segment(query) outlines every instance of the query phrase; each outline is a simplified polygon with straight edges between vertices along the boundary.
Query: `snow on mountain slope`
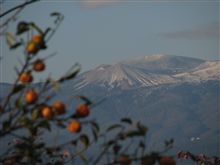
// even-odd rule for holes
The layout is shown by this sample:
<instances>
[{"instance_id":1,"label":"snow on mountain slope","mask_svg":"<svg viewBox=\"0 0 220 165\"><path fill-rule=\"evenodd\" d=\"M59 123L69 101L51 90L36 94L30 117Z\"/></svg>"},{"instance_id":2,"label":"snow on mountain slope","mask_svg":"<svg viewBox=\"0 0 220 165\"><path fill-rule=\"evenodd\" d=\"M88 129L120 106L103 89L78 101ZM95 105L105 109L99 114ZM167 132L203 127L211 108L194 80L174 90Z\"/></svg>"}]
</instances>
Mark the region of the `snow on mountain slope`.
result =
<instances>
[{"instance_id":1,"label":"snow on mountain slope","mask_svg":"<svg viewBox=\"0 0 220 165\"><path fill-rule=\"evenodd\" d=\"M76 84L75 86L76 88L80 88L89 84L100 84L103 86L116 87L120 87L124 89L128 88L132 86L149 86L162 84L166 83L170 83L174 81L175 81L175 79L168 75L160 74L156 74L148 72L146 70L120 63L113 65L106 68L100 67L98 67L93 70L82 75L80 79Z\"/></svg>"},{"instance_id":2,"label":"snow on mountain slope","mask_svg":"<svg viewBox=\"0 0 220 165\"><path fill-rule=\"evenodd\" d=\"M204 60L186 57L170 55L159 54L157 55L156 55L141 57L127 61L121 62L123 63L140 68L142 68L152 73L169 74L175 74L187 71L191 69L196 67L206 61L204 61Z\"/></svg>"},{"instance_id":3,"label":"snow on mountain slope","mask_svg":"<svg viewBox=\"0 0 220 165\"><path fill-rule=\"evenodd\" d=\"M208 80L219 79L220 81L220 61L208 61L206 62L205 62L200 65L192 70L188 72L181 73L174 76L175 77L182 80L183 81L197 81Z\"/></svg>"},{"instance_id":4,"label":"snow on mountain slope","mask_svg":"<svg viewBox=\"0 0 220 165\"><path fill-rule=\"evenodd\" d=\"M85 86L95 84L100 86L113 88L114 87L119 87L123 89L128 89L132 87L154 86L157 85L175 83L180 83L186 81L194 81L192 82L208 79L220 79L219 65L220 65L219 61L206 61L198 59L186 57L166 55L152 55L154 56L149 56L138 58L131 60L127 61L123 61L113 65L101 65L94 69L84 73L80 75L74 84L75 89L79 89Z\"/></svg>"}]
</instances>

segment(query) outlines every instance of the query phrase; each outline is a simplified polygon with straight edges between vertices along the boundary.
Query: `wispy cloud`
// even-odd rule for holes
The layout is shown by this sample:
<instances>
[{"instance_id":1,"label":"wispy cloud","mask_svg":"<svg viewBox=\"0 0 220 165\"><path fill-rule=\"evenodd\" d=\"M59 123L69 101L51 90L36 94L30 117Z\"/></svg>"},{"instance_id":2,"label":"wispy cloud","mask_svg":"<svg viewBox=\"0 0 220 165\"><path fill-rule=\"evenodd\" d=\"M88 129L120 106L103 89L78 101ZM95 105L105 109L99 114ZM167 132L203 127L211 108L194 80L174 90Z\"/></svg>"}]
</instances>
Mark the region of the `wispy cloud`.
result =
<instances>
[{"instance_id":1,"label":"wispy cloud","mask_svg":"<svg viewBox=\"0 0 220 165\"><path fill-rule=\"evenodd\" d=\"M116 3L119 2L124 1L122 0L81 0L81 4L83 7L90 8L94 8L106 5L111 5Z\"/></svg>"},{"instance_id":2,"label":"wispy cloud","mask_svg":"<svg viewBox=\"0 0 220 165\"><path fill-rule=\"evenodd\" d=\"M218 2L215 0L204 1L204 0L185 1L181 0L79 0L80 4L81 2L82 7L94 8L102 6L119 4L119 2L124 3L131 3L129 4L138 3L140 4L145 3L143 4L150 3L155 3L159 5L163 4L163 3L167 4L168 3L182 3L180 4L185 3L183 4L203 2L204 4L211 3L216 3L218 6Z\"/></svg>"},{"instance_id":3,"label":"wispy cloud","mask_svg":"<svg viewBox=\"0 0 220 165\"><path fill-rule=\"evenodd\" d=\"M219 39L220 29L219 23L215 23L208 25L204 26L196 27L192 29L178 31L172 32L161 33L159 34L160 36L172 39L183 39L196 40L211 39L215 39L213 38Z\"/></svg>"}]
</instances>

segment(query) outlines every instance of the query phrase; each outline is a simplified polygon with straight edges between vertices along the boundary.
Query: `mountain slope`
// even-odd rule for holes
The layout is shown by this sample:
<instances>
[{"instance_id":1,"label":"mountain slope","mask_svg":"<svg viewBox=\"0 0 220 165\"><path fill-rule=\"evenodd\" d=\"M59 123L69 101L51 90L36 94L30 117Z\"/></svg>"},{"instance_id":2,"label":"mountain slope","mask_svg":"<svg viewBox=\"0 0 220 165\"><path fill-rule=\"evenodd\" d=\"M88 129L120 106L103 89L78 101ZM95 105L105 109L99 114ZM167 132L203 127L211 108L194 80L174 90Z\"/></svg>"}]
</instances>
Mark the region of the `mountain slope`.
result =
<instances>
[{"instance_id":1,"label":"mountain slope","mask_svg":"<svg viewBox=\"0 0 220 165\"><path fill-rule=\"evenodd\" d=\"M90 117L94 118L104 127L119 120L123 117L128 117L134 120L143 122L150 128L147 136L148 148L149 151L156 150L163 146L163 141L171 138L175 139L173 154L180 150L188 150L196 154L204 153L210 155L220 155L220 128L219 124L220 118L220 61L207 61L193 58L162 55L155 55L148 57L143 57L131 60L120 62L114 65L101 65L94 69L81 74L74 80L62 84L57 96L55 99L60 99L69 104L70 97L77 95L84 95L91 99L97 105L92 108ZM69 110L71 113L78 103L77 101L71 101ZM73 137L63 134L63 139L68 139ZM199 137L198 141L191 141L195 137ZM91 153L94 154L93 150Z\"/></svg>"},{"instance_id":2,"label":"mountain slope","mask_svg":"<svg viewBox=\"0 0 220 165\"><path fill-rule=\"evenodd\" d=\"M157 56L139 58L134 60L120 62L114 65L102 65L92 70L79 75L77 79L64 85L62 89L62 96L69 95L73 93L85 95L95 102L104 99L104 101L92 110L94 117L98 119L105 126L112 122L120 120L121 117L129 117L135 120L139 120L148 125L149 127L148 140L150 148L158 149L162 146L162 142L166 139L175 138L175 144L174 151L183 150L189 150L195 153L204 153L211 155L220 154L219 132L220 128L219 126L220 106L219 102L220 96L220 75L219 71L220 61L207 61L196 59L163 55L155 55ZM190 140L194 137L199 137L200 140L195 142Z\"/></svg>"},{"instance_id":3,"label":"mountain slope","mask_svg":"<svg viewBox=\"0 0 220 165\"><path fill-rule=\"evenodd\" d=\"M183 81L200 81L205 80L220 79L220 61L209 61L205 62L200 65L192 70L191 71L182 73L175 75L176 78L180 78Z\"/></svg>"},{"instance_id":4,"label":"mountain slope","mask_svg":"<svg viewBox=\"0 0 220 165\"><path fill-rule=\"evenodd\" d=\"M193 82L201 80L212 79L220 79L220 72L218 71L220 68L220 61L206 61L187 57L183 57L164 55L155 55L153 56L148 56L140 58L137 58L133 60L120 62L114 65L101 65L94 69L83 74L73 83L76 89L79 89L88 85L95 84L105 87L111 88L118 87L123 89L127 89L146 86L152 86L166 84L177 83L181 83L184 81L191 81Z\"/></svg>"}]
</instances>

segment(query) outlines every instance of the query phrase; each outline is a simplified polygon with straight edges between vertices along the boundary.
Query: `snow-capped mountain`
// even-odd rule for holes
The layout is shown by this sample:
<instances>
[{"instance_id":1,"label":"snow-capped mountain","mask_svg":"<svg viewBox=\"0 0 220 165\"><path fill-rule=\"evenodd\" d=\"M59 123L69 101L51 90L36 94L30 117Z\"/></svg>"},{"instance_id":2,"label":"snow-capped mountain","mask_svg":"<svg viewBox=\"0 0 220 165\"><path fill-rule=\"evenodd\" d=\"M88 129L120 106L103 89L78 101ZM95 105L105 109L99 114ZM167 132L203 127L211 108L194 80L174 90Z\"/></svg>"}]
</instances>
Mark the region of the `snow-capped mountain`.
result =
<instances>
[{"instance_id":1,"label":"snow-capped mountain","mask_svg":"<svg viewBox=\"0 0 220 165\"><path fill-rule=\"evenodd\" d=\"M95 104L91 108L91 117L97 119L97 122L103 127L119 121L123 117L131 118L136 121L140 121L148 126L149 130L147 135L148 149L150 151L159 149L163 145L163 141L172 138L176 141L172 151L174 155L180 150L187 150L197 154L203 153L209 155L220 155L220 145L219 141L220 137L219 127L220 115L220 106L219 102L220 96L220 61L207 61L193 58L167 55L153 55L120 62L113 65L101 65L91 70L78 75L76 78L61 85L60 89L57 93L56 99L62 100L70 106L69 109L72 113L78 102L71 99L71 105L69 99L76 95L83 95L89 98ZM8 86L0 84L1 93ZM69 135L64 134L61 139L70 138ZM199 140L192 141L192 137L198 137ZM98 148L93 149L90 154L94 154ZM48 136L49 141L51 136Z\"/></svg>"},{"instance_id":2,"label":"snow-capped mountain","mask_svg":"<svg viewBox=\"0 0 220 165\"><path fill-rule=\"evenodd\" d=\"M183 81L197 81L197 82L205 80L216 80L214 79L220 80L220 61L207 61L201 64L197 67L188 72L185 72L178 74L175 75L176 78L180 78Z\"/></svg>"},{"instance_id":3,"label":"snow-capped mountain","mask_svg":"<svg viewBox=\"0 0 220 165\"><path fill-rule=\"evenodd\" d=\"M220 135L219 120L220 106L219 102L220 96L220 61L207 61L193 58L165 55L153 55L120 62L113 65L101 65L80 75L74 80L64 85L61 90L61 97L68 96L72 94L81 94L87 96L92 100L96 102L103 99L105 101L94 108L93 113L103 125L103 126L118 120L122 117L128 117L142 122L149 126L150 130L148 136L149 146L156 148L155 141L162 142L164 139L174 137L176 146L175 153L180 149L187 150L198 153L215 154L219 154L220 143L219 142ZM191 137L199 137L199 142L191 142ZM162 145L158 143L157 147Z\"/></svg>"},{"instance_id":4,"label":"snow-capped mountain","mask_svg":"<svg viewBox=\"0 0 220 165\"><path fill-rule=\"evenodd\" d=\"M152 55L154 56L149 56L138 58L131 60L127 61L123 61L113 65L101 65L96 68L81 75L74 84L75 88L79 89L86 86L90 84L97 84L101 86L110 88L119 87L123 89L128 89L136 87L151 86L166 84L177 83L182 83L186 81L196 82L204 80L216 79L220 79L220 61L207 61L186 57L175 56L167 55Z\"/></svg>"}]
</instances>

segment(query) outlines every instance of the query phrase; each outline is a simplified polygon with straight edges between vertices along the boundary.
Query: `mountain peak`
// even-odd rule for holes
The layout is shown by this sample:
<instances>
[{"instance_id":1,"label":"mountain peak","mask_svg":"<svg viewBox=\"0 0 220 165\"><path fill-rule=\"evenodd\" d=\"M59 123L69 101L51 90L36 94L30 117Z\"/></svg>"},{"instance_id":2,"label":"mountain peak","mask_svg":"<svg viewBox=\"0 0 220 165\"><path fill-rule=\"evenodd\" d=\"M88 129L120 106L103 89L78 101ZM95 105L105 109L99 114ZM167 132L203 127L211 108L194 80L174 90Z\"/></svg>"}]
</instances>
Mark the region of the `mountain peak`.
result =
<instances>
[{"instance_id":1,"label":"mountain peak","mask_svg":"<svg viewBox=\"0 0 220 165\"><path fill-rule=\"evenodd\" d=\"M161 54L156 54L156 55L140 57L132 60L119 62L113 65L101 65L92 70L82 74L78 80L75 86L77 88L81 88L87 85L95 85L112 88L117 87L124 89L136 87L151 86L174 83L179 83L184 80L191 81L197 79L201 76L203 76L205 80L206 76L203 75L209 75L209 77L219 78L218 74L216 74L218 66L215 61L211 62L193 58ZM192 72L198 76L194 77L190 76Z\"/></svg>"},{"instance_id":2,"label":"mountain peak","mask_svg":"<svg viewBox=\"0 0 220 165\"><path fill-rule=\"evenodd\" d=\"M200 59L191 57L181 56L172 55L164 54L152 54L154 55L149 55L135 58L130 60L125 61L122 63L128 63L132 62L130 63L141 62L150 62L167 61L165 62L172 60L179 60L183 61L181 60L193 61L197 61L204 62L205 60Z\"/></svg>"},{"instance_id":3,"label":"mountain peak","mask_svg":"<svg viewBox=\"0 0 220 165\"><path fill-rule=\"evenodd\" d=\"M102 64L97 67L94 69L101 71L99 70L104 70L111 66L112 65L106 64Z\"/></svg>"},{"instance_id":4,"label":"mountain peak","mask_svg":"<svg viewBox=\"0 0 220 165\"><path fill-rule=\"evenodd\" d=\"M151 61L160 60L161 58L169 56L170 55L160 54L155 54L150 56L146 56L143 58L147 61Z\"/></svg>"}]
</instances>

